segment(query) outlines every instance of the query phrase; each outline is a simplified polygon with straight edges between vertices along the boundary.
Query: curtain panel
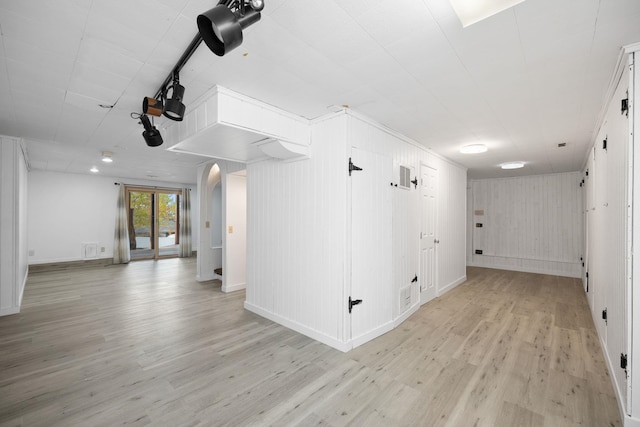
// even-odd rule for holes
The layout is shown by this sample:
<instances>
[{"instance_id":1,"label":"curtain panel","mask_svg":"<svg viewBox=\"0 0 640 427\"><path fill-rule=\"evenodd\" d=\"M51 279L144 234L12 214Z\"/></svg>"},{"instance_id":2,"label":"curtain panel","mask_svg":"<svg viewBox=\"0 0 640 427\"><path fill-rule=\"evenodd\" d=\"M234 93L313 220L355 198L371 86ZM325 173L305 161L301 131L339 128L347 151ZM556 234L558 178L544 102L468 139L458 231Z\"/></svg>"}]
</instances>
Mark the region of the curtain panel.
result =
<instances>
[{"instance_id":1,"label":"curtain panel","mask_svg":"<svg viewBox=\"0 0 640 427\"><path fill-rule=\"evenodd\" d=\"M126 206L125 189L124 185L119 184L120 188L117 203L114 241L113 264L128 264L131 258L130 253L130 246L128 228L128 222Z\"/></svg>"},{"instance_id":2,"label":"curtain panel","mask_svg":"<svg viewBox=\"0 0 640 427\"><path fill-rule=\"evenodd\" d=\"M190 189L186 188L183 188L182 193L182 202L180 208L180 238L179 257L191 257L192 253L192 237L191 216L191 212Z\"/></svg>"}]
</instances>

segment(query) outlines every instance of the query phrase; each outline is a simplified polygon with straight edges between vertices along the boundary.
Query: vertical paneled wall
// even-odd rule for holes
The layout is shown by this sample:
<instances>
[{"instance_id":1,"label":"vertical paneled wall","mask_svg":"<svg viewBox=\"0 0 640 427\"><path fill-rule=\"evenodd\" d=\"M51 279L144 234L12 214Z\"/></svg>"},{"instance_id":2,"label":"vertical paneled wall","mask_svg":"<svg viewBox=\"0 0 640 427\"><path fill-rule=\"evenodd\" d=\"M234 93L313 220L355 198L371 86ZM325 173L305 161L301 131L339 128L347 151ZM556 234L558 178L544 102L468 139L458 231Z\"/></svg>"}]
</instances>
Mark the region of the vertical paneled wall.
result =
<instances>
[{"instance_id":1,"label":"vertical paneled wall","mask_svg":"<svg viewBox=\"0 0 640 427\"><path fill-rule=\"evenodd\" d=\"M580 185L582 177L579 172L471 181L472 222L468 226L472 228L472 242L471 265L559 275L579 278L581 274L582 240L582 193Z\"/></svg>"},{"instance_id":2,"label":"vertical paneled wall","mask_svg":"<svg viewBox=\"0 0 640 427\"><path fill-rule=\"evenodd\" d=\"M419 190L412 184L407 188L395 187L400 181L400 165L410 169L411 179L418 177L420 165L425 164L438 169L438 230L441 244L438 248L437 282L439 294L465 281L465 228L466 169L434 155L419 145L352 112L318 120L312 126L311 159L296 162L264 161L248 165L248 267L246 308L342 350L347 350L361 342L351 341L350 319L345 304L351 290L350 211L348 159L353 147L390 160L392 167L390 183L392 210L391 241L377 243L391 247L392 257L384 262L384 268L391 273L392 283L388 283L392 316L390 320L385 308L370 324L369 339L400 323L420 306L419 283L411 281L419 273ZM364 305L354 309L362 310Z\"/></svg>"},{"instance_id":3,"label":"vertical paneled wall","mask_svg":"<svg viewBox=\"0 0 640 427\"><path fill-rule=\"evenodd\" d=\"M466 170L450 164L445 159L435 159L435 164L438 170L438 201L437 238L439 242L437 246L437 283L439 295L451 289L466 279L466 235L467 227L461 226L467 222L467 196L466 192L467 182Z\"/></svg>"},{"instance_id":4,"label":"vertical paneled wall","mask_svg":"<svg viewBox=\"0 0 640 427\"><path fill-rule=\"evenodd\" d=\"M294 162L269 160L247 165L248 218L247 281L246 308L335 347L342 348L345 340L343 321L346 248L346 201L347 179L346 116L342 115L317 123L312 127L311 159Z\"/></svg>"},{"instance_id":5,"label":"vertical paneled wall","mask_svg":"<svg viewBox=\"0 0 640 427\"><path fill-rule=\"evenodd\" d=\"M628 265L631 256L629 242L631 237L630 222L630 198L628 194L631 177L629 168L632 164L629 154L631 136L629 116L620 110L621 100L626 99L630 84L629 69L626 65L621 68L620 79L595 140L585 169L586 213L587 219L586 244L589 285L587 293L596 327L598 331L618 399L627 411L627 373L620 365L621 354L629 354L628 330L631 303L628 297L630 269ZM605 309L606 321L602 314Z\"/></svg>"},{"instance_id":6,"label":"vertical paneled wall","mask_svg":"<svg viewBox=\"0 0 640 427\"><path fill-rule=\"evenodd\" d=\"M20 311L20 306L28 271L28 250L26 246L26 209L27 173L25 160L20 140L13 138L0 136L0 258L0 315L14 314Z\"/></svg>"}]
</instances>

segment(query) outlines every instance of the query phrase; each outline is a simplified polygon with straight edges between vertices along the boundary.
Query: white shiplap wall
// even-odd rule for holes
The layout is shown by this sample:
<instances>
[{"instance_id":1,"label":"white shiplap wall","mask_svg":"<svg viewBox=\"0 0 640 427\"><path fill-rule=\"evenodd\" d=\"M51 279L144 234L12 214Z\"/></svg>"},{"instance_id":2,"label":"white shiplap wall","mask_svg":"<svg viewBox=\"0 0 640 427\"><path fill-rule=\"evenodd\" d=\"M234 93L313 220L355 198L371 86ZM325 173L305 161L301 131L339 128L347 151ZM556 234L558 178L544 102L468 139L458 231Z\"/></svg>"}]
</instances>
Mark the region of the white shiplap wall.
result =
<instances>
[{"instance_id":1,"label":"white shiplap wall","mask_svg":"<svg viewBox=\"0 0 640 427\"><path fill-rule=\"evenodd\" d=\"M616 80L617 86L594 142L585 169L589 171L586 208L588 219L586 248L588 252L589 286L588 296L594 320L602 345L617 396L625 412L631 413L631 407L627 401L628 393L627 372L620 367L620 354L630 354L629 326L630 322L629 278L632 271L628 264L631 260L630 243L631 200L628 194L630 182L632 161L629 154L632 141L629 118L621 112L621 100L626 98L630 86L629 67L624 63ZM607 319L603 320L602 311L607 310Z\"/></svg>"},{"instance_id":2,"label":"white shiplap wall","mask_svg":"<svg viewBox=\"0 0 640 427\"><path fill-rule=\"evenodd\" d=\"M471 181L471 192L473 211L472 221L469 225L472 229L472 242L471 265L484 267L508 269L574 277L581 277L582 239L582 193L580 185L582 177L579 172L567 173ZM475 250L483 250L482 254L476 254ZM483 227L477 228L476 223L481 223Z\"/></svg>"},{"instance_id":3,"label":"white shiplap wall","mask_svg":"<svg viewBox=\"0 0 640 427\"><path fill-rule=\"evenodd\" d=\"M246 308L334 347L346 350L343 310L346 299L345 293L347 172L346 116L342 115L317 123L312 127L311 159L288 163L270 160L247 165L247 188L248 196L247 219L247 279Z\"/></svg>"},{"instance_id":4,"label":"white shiplap wall","mask_svg":"<svg viewBox=\"0 0 640 427\"><path fill-rule=\"evenodd\" d=\"M19 313L24 289L28 273L27 227L27 167L21 140L15 138L0 136L0 261L0 316Z\"/></svg>"},{"instance_id":5,"label":"white shiplap wall","mask_svg":"<svg viewBox=\"0 0 640 427\"><path fill-rule=\"evenodd\" d=\"M400 164L412 169L412 178L416 177L421 162L436 168L439 174L439 194L443 196L438 202L439 227L442 255L438 256L438 286L440 294L465 280L465 215L466 169L437 156L415 143L352 112L343 112L314 121L312 128L310 159L291 163L269 160L248 164L248 249L247 308L344 351L365 341L351 339L346 303L351 289L350 259L351 255L349 180L347 165L351 148L355 147L391 159L393 167L391 182L398 183ZM392 272L392 283L388 284L392 297L392 327L400 323L419 307L418 283L410 283L418 272L419 232L419 191L412 185L409 191L389 185L392 192L392 241L378 243L390 245L393 254L385 267ZM381 315L379 319L374 319L366 338L370 339L389 329L389 318ZM410 296L409 310L405 304L406 295Z\"/></svg>"}]
</instances>

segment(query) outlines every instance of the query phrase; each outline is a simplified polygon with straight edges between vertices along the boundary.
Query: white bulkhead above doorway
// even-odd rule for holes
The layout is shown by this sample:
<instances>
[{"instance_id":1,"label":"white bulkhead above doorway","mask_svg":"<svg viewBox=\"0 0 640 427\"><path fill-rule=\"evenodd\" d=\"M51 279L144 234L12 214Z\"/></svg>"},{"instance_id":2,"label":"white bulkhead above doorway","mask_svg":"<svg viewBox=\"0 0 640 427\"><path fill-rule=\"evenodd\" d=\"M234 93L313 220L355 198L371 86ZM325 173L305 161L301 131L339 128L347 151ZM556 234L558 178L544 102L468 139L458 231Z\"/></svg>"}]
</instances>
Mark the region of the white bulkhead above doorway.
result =
<instances>
[{"instance_id":1,"label":"white bulkhead above doorway","mask_svg":"<svg viewBox=\"0 0 640 427\"><path fill-rule=\"evenodd\" d=\"M213 158L245 163L272 158L291 161L309 158L310 128L308 119L287 112L219 86L215 86L212 90L205 94L185 116L183 121L172 123L165 131L164 136L170 151L202 155Z\"/></svg>"}]
</instances>

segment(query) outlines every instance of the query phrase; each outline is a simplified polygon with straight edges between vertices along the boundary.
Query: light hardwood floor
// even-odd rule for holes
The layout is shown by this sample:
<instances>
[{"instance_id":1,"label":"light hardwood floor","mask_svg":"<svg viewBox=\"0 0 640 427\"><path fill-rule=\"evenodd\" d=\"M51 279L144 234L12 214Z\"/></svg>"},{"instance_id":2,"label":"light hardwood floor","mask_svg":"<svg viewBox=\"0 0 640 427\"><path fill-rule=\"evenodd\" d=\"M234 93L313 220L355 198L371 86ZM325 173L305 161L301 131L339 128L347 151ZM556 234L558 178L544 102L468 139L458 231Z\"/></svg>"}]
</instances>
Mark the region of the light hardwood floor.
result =
<instances>
[{"instance_id":1,"label":"light hardwood floor","mask_svg":"<svg viewBox=\"0 0 640 427\"><path fill-rule=\"evenodd\" d=\"M195 259L173 259L112 266L34 273L29 276L21 314L0 318L0 426L111 426L118 425L205 426L211 425L434 426L452 427L487 426L510 427L621 426L618 408L580 281L550 276L470 268L466 283L426 305L394 331L345 354L243 310L244 292L222 294L219 282L195 282Z\"/></svg>"}]
</instances>

